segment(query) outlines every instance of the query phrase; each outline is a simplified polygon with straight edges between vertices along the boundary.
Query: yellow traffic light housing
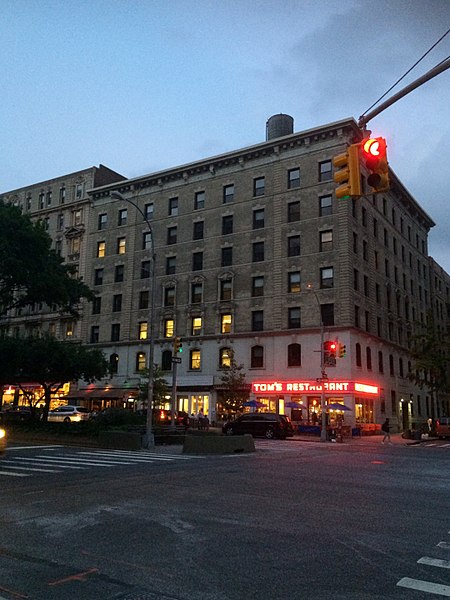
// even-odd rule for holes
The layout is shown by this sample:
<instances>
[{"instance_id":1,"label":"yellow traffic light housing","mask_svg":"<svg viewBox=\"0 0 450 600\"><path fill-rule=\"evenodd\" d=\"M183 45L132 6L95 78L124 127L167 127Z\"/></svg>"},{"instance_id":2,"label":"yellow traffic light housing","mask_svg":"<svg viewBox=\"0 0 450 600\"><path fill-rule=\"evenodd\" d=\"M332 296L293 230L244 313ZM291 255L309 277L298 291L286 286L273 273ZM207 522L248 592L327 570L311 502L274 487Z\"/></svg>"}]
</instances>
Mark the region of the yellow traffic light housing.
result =
<instances>
[{"instance_id":1,"label":"yellow traffic light housing","mask_svg":"<svg viewBox=\"0 0 450 600\"><path fill-rule=\"evenodd\" d=\"M182 351L182 341L180 337L175 337L173 350L175 355L176 354Z\"/></svg>"},{"instance_id":2,"label":"yellow traffic light housing","mask_svg":"<svg viewBox=\"0 0 450 600\"><path fill-rule=\"evenodd\" d=\"M340 184L336 189L336 198L340 199L344 199L348 197L360 197L362 194L359 155L359 144L353 144L348 147L346 152L339 155L333 158L333 166L337 169L333 176L335 183Z\"/></svg>"},{"instance_id":3,"label":"yellow traffic light housing","mask_svg":"<svg viewBox=\"0 0 450 600\"><path fill-rule=\"evenodd\" d=\"M372 187L371 193L386 192L389 188L389 170L387 158L387 147L386 140L380 136L376 138L369 138L361 142L362 156L369 174L367 178L368 185Z\"/></svg>"}]
</instances>

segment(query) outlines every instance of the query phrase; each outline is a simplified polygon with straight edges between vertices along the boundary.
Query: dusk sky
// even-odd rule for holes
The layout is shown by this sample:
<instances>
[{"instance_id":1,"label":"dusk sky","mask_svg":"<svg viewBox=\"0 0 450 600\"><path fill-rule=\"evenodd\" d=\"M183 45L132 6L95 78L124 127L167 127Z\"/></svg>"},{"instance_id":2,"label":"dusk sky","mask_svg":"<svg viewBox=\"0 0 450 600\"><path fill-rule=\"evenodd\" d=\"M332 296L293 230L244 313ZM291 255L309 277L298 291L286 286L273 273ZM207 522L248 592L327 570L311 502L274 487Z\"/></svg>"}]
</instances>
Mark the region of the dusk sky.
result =
<instances>
[{"instance_id":1,"label":"dusk sky","mask_svg":"<svg viewBox=\"0 0 450 600\"><path fill-rule=\"evenodd\" d=\"M450 28L450 0L439 0L75 0L0 0L1 143L0 160L0 192L4 192L101 164L131 178L265 141L265 122L272 114L287 113L294 117L296 132L348 117L358 118ZM429 235L429 254L450 273L450 69L388 108L368 124L373 134L387 137L389 162L398 177L436 224ZM389 97L450 55L450 34L390 93Z\"/></svg>"}]
</instances>

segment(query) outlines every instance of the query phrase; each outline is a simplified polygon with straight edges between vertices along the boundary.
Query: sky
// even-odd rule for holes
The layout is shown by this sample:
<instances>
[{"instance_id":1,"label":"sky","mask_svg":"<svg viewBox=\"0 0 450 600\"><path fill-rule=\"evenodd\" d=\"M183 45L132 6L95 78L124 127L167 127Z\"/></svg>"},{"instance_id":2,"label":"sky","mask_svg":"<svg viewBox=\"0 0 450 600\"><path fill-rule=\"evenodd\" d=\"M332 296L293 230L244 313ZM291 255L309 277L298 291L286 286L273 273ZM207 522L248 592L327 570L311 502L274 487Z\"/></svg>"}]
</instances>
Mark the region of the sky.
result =
<instances>
[{"instance_id":1,"label":"sky","mask_svg":"<svg viewBox=\"0 0 450 600\"><path fill-rule=\"evenodd\" d=\"M265 123L272 114L287 113L293 117L296 132L365 113L450 27L450 0L0 0L0 193L101 164L129 177L136 177L265 141ZM429 254L450 274L450 70L445 71L387 109L368 123L373 135L387 137L390 167L436 224L429 235ZM388 96L395 93L450 55L450 33Z\"/></svg>"}]
</instances>

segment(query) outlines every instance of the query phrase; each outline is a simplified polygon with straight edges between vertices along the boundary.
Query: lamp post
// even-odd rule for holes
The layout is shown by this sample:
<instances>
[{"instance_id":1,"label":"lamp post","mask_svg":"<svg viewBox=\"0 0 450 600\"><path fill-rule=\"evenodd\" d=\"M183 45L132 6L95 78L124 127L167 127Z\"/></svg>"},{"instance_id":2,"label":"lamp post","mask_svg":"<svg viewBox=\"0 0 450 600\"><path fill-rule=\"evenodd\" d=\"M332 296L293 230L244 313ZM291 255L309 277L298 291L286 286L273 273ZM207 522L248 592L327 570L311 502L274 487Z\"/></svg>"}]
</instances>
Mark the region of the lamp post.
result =
<instances>
[{"instance_id":1,"label":"lamp post","mask_svg":"<svg viewBox=\"0 0 450 600\"><path fill-rule=\"evenodd\" d=\"M320 438L321 442L327 442L326 419L326 407L325 402L324 383L329 379L326 373L324 357L324 326L320 302L316 292L313 288L311 284L307 284L307 289L314 294L319 311L320 323L320 358L321 376L317 379L321 384L321 434Z\"/></svg>"},{"instance_id":2,"label":"lamp post","mask_svg":"<svg viewBox=\"0 0 450 600\"><path fill-rule=\"evenodd\" d=\"M123 196L120 192L112 191L110 197L131 204L141 214L149 230L151 247L150 250L150 271L151 281L150 304L150 311L148 329L148 334L150 342L148 353L148 376L147 399L146 436L145 446L149 449L154 447L155 443L152 424L153 407L154 365L154 329L153 325L154 319L155 291L155 264L156 256L154 246L154 237L152 227L144 213L135 202Z\"/></svg>"}]
</instances>

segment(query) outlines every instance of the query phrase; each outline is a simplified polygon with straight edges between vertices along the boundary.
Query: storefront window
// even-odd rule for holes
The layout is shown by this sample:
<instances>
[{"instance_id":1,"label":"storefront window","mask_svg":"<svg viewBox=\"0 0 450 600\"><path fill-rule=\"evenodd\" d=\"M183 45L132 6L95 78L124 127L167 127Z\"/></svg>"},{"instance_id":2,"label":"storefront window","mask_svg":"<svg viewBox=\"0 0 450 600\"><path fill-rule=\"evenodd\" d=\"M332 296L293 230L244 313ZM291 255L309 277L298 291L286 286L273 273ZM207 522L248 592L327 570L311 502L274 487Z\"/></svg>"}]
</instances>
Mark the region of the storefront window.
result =
<instances>
[{"instance_id":1,"label":"storefront window","mask_svg":"<svg viewBox=\"0 0 450 600\"><path fill-rule=\"evenodd\" d=\"M355 419L356 423L374 423L374 400L358 397L355 400Z\"/></svg>"}]
</instances>

